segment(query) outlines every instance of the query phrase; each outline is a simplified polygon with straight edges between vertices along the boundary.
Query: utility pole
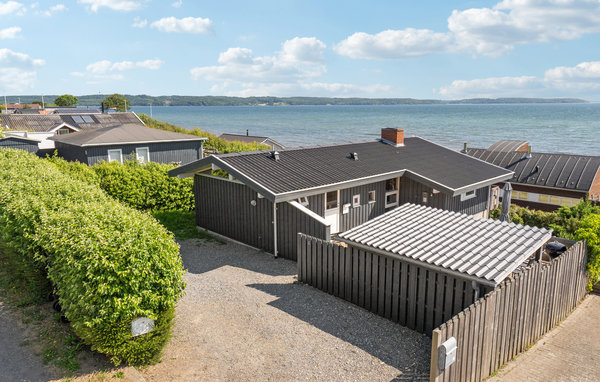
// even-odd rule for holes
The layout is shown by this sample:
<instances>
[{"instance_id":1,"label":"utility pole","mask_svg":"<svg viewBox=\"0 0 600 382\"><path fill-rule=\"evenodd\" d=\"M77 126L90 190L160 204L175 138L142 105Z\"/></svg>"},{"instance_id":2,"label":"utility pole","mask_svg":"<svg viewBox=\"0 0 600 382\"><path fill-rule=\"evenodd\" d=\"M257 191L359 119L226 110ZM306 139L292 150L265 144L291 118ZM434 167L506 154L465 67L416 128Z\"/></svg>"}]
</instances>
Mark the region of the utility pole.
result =
<instances>
[{"instance_id":1,"label":"utility pole","mask_svg":"<svg viewBox=\"0 0 600 382\"><path fill-rule=\"evenodd\" d=\"M152 103L150 103L150 117L153 118L152 111Z\"/></svg>"},{"instance_id":2,"label":"utility pole","mask_svg":"<svg viewBox=\"0 0 600 382\"><path fill-rule=\"evenodd\" d=\"M44 96L42 93L42 110L43 110L45 109Z\"/></svg>"},{"instance_id":3,"label":"utility pole","mask_svg":"<svg viewBox=\"0 0 600 382\"><path fill-rule=\"evenodd\" d=\"M5 111L3 111L7 114L8 114L7 103L6 95L4 95L4 101Z\"/></svg>"}]
</instances>

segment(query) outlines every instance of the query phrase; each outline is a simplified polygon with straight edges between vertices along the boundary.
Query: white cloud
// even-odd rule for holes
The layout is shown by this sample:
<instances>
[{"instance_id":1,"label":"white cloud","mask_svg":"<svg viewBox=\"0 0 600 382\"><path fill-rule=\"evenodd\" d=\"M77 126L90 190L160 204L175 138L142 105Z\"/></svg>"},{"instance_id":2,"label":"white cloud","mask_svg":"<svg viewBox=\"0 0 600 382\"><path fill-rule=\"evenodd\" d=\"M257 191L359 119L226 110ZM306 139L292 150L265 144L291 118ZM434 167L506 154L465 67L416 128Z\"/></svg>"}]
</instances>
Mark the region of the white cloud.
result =
<instances>
[{"instance_id":1,"label":"white cloud","mask_svg":"<svg viewBox=\"0 0 600 382\"><path fill-rule=\"evenodd\" d=\"M13 1L9 1L5 2L0 2L0 15L6 15L18 12L24 8L23 4Z\"/></svg>"},{"instance_id":2,"label":"white cloud","mask_svg":"<svg viewBox=\"0 0 600 382\"><path fill-rule=\"evenodd\" d=\"M141 8L142 1L136 0L78 0L80 3L89 5L89 6L92 11L97 12L101 7L105 7L113 10L122 11L132 11Z\"/></svg>"},{"instance_id":3,"label":"white cloud","mask_svg":"<svg viewBox=\"0 0 600 382\"><path fill-rule=\"evenodd\" d=\"M175 8L179 8L183 5L183 1L182 0L178 0L174 2L170 5Z\"/></svg>"},{"instance_id":4,"label":"white cloud","mask_svg":"<svg viewBox=\"0 0 600 382\"><path fill-rule=\"evenodd\" d=\"M325 44L314 37L306 38L297 37L283 42L281 50L270 56L255 56L251 49L238 47L229 49L220 54L217 61L219 65L194 68L190 70L192 78L215 82L211 89L212 93L234 96L267 95L289 96L296 95L313 95L318 94L336 96L355 96L385 91L389 91L390 87L383 85L361 86L349 84L318 82L317 78L326 73L323 54L326 48Z\"/></svg>"},{"instance_id":5,"label":"white cloud","mask_svg":"<svg viewBox=\"0 0 600 382\"><path fill-rule=\"evenodd\" d=\"M145 19L142 20L141 18L136 16L132 25L132 27L139 28L143 28L147 25L148 21Z\"/></svg>"},{"instance_id":6,"label":"white cloud","mask_svg":"<svg viewBox=\"0 0 600 382\"><path fill-rule=\"evenodd\" d=\"M158 70L162 66L163 62L159 59L147 59L149 60L134 62L130 61L112 62L108 60L103 60L92 63L86 66L86 72L88 73L100 75L110 72L131 70L137 68L142 68L152 70ZM80 72L73 72L72 74L77 76Z\"/></svg>"},{"instance_id":7,"label":"white cloud","mask_svg":"<svg viewBox=\"0 0 600 382\"><path fill-rule=\"evenodd\" d=\"M35 59L26 54L12 51L5 48L0 50L0 90L7 91L21 91L25 89L33 87L37 75L36 68L43 66L46 61L39 59Z\"/></svg>"},{"instance_id":8,"label":"white cloud","mask_svg":"<svg viewBox=\"0 0 600 382\"><path fill-rule=\"evenodd\" d=\"M499 97L555 97L560 96L589 97L597 97L597 92L600 88L600 61L593 62L583 62L573 67L557 67L547 70L542 77L529 76L513 77L501 77L453 81L450 85L440 88L438 93L447 98L461 98L484 97L494 98Z\"/></svg>"},{"instance_id":9,"label":"white cloud","mask_svg":"<svg viewBox=\"0 0 600 382\"><path fill-rule=\"evenodd\" d=\"M52 16L53 14L67 10L67 7L63 4L57 4L53 6L52 6L48 9L46 11L42 12L42 14L48 17Z\"/></svg>"},{"instance_id":10,"label":"white cloud","mask_svg":"<svg viewBox=\"0 0 600 382\"><path fill-rule=\"evenodd\" d=\"M151 27L155 28L163 32L172 32L198 34L208 34L212 29L212 22L209 18L193 17L187 17L179 19L172 17L166 17L152 23Z\"/></svg>"},{"instance_id":11,"label":"white cloud","mask_svg":"<svg viewBox=\"0 0 600 382\"><path fill-rule=\"evenodd\" d=\"M475 55L498 56L508 52L518 45L577 39L584 35L600 32L600 0L504 0L489 8L473 8L460 11L455 9L448 19L448 31L436 32L429 30L408 28L400 30L388 30L376 34L356 33L343 40L335 46L336 53L353 58L376 59L405 58L434 53L467 53Z\"/></svg>"},{"instance_id":12,"label":"white cloud","mask_svg":"<svg viewBox=\"0 0 600 382\"><path fill-rule=\"evenodd\" d=\"M0 32L0 39L13 39L17 38L22 29L19 27L8 27L10 28L1 29Z\"/></svg>"},{"instance_id":13,"label":"white cloud","mask_svg":"<svg viewBox=\"0 0 600 382\"><path fill-rule=\"evenodd\" d=\"M447 33L436 33L430 30L409 28L402 30L387 30L373 35L361 32L353 34L335 46L334 49L339 54L353 58L372 59L394 59L421 56L427 54L444 52L451 48L452 40L452 36Z\"/></svg>"}]
</instances>

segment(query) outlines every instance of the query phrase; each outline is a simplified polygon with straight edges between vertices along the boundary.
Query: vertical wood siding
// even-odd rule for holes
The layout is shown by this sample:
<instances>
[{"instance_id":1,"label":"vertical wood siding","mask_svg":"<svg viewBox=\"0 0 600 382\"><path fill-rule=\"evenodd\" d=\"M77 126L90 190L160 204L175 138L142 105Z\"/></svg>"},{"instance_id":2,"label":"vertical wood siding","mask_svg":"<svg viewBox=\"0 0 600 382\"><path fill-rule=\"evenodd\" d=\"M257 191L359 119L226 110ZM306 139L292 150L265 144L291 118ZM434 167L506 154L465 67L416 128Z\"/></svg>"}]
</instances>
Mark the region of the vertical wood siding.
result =
<instances>
[{"instance_id":1,"label":"vertical wood siding","mask_svg":"<svg viewBox=\"0 0 600 382\"><path fill-rule=\"evenodd\" d=\"M405 262L400 259L361 250L351 246L346 247L309 236L300 234L298 241L298 280L355 304L409 328L431 336L432 329L449 319L474 302L475 296L471 281L467 281Z\"/></svg>"},{"instance_id":2,"label":"vertical wood siding","mask_svg":"<svg viewBox=\"0 0 600 382\"><path fill-rule=\"evenodd\" d=\"M19 149L24 150L31 153L37 153L39 149L37 143L33 142L29 142L15 139L8 138L0 139L0 149L4 148Z\"/></svg>"},{"instance_id":3,"label":"vertical wood siding","mask_svg":"<svg viewBox=\"0 0 600 382\"><path fill-rule=\"evenodd\" d=\"M89 166L103 160L108 161L108 150L115 149L121 149L124 161L133 153L135 158L135 149L138 147L148 147L150 152L150 161L160 163L168 163L181 162L182 165L202 158L202 146L200 141L184 142L172 142L143 144L125 145L115 145L88 147L85 148L87 155ZM64 145L63 151L59 151L59 155L63 156L61 152L72 151L78 147Z\"/></svg>"},{"instance_id":4,"label":"vertical wood siding","mask_svg":"<svg viewBox=\"0 0 600 382\"><path fill-rule=\"evenodd\" d=\"M329 240L330 233L328 228L320 222L299 210L287 202L277 203L278 256L293 260L297 260L297 247L298 233L302 233L317 237L324 240Z\"/></svg>"},{"instance_id":5,"label":"vertical wood siding","mask_svg":"<svg viewBox=\"0 0 600 382\"><path fill-rule=\"evenodd\" d=\"M371 184L344 189L340 190L340 211L344 204L350 204L349 212L346 214L340 214L340 232L348 230L384 213L385 211L385 182L379 182ZM369 191L376 191L376 200L373 204L368 202L368 195ZM353 195L360 195L360 207L352 207Z\"/></svg>"},{"instance_id":6,"label":"vertical wood siding","mask_svg":"<svg viewBox=\"0 0 600 382\"><path fill-rule=\"evenodd\" d=\"M194 180L194 188L197 225L223 235L269 252L273 252L273 203L264 198L258 198L256 192L243 184L197 175ZM256 206L251 205L252 200L256 200Z\"/></svg>"},{"instance_id":7,"label":"vertical wood siding","mask_svg":"<svg viewBox=\"0 0 600 382\"><path fill-rule=\"evenodd\" d=\"M586 264L587 260L587 248L584 242L578 242L562 255L550 263L537 263L504 282L498 287L444 323L433 331L432 338L430 381L479 381L486 378L518 354L526 350L546 333L556 326L567 317L585 296L587 288ZM457 350L456 361L443 371L438 368L437 352L440 345L452 336L457 339Z\"/></svg>"},{"instance_id":8,"label":"vertical wood siding","mask_svg":"<svg viewBox=\"0 0 600 382\"><path fill-rule=\"evenodd\" d=\"M91 165L88 161L88 157L86 155L85 149L81 147L77 146L67 145L60 142L55 142L55 147L59 156L68 161L77 161Z\"/></svg>"}]
</instances>

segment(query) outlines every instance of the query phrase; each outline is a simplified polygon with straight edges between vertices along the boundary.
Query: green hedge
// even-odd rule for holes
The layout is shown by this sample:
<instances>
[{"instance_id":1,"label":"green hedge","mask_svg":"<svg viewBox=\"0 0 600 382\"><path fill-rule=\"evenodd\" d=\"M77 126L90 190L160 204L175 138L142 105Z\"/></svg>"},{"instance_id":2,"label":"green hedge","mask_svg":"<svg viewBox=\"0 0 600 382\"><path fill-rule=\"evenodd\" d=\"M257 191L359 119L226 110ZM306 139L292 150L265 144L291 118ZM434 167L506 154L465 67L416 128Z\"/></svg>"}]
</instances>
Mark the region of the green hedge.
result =
<instances>
[{"instance_id":1,"label":"green hedge","mask_svg":"<svg viewBox=\"0 0 600 382\"><path fill-rule=\"evenodd\" d=\"M590 279L589 287L599 281L600 275L600 207L586 200L583 200L575 206L571 207L562 206L556 212L546 212L537 210L533 210L515 205L511 205L509 212L509 217L512 222L520 224L545 228L552 229L555 236L561 237L577 241L586 240L588 251L588 257L587 268ZM491 211L490 217L496 219L500 216L500 208Z\"/></svg>"},{"instance_id":2,"label":"green hedge","mask_svg":"<svg viewBox=\"0 0 600 382\"><path fill-rule=\"evenodd\" d=\"M194 207L193 178L185 178L169 177L168 172L174 165L161 164L153 162L142 164L135 160L129 160L123 164L116 162L103 162L90 166L77 162L69 162L56 156L47 159L62 172L70 176L88 183L97 185L110 196L134 208L141 210L164 211L192 211Z\"/></svg>"},{"instance_id":3,"label":"green hedge","mask_svg":"<svg viewBox=\"0 0 600 382\"><path fill-rule=\"evenodd\" d=\"M1 149L0 154L0 242L16 255L5 260L15 259L48 277L68 319L77 335L94 349L110 356L114 363L145 364L156 360L170 333L174 307L184 288L182 279L183 269L179 255L179 249L171 234L149 215L126 206L108 196L97 186L72 178L58 170L56 166L21 150ZM135 338L131 334L131 321L139 317L148 317L156 321L155 331Z\"/></svg>"}]
</instances>

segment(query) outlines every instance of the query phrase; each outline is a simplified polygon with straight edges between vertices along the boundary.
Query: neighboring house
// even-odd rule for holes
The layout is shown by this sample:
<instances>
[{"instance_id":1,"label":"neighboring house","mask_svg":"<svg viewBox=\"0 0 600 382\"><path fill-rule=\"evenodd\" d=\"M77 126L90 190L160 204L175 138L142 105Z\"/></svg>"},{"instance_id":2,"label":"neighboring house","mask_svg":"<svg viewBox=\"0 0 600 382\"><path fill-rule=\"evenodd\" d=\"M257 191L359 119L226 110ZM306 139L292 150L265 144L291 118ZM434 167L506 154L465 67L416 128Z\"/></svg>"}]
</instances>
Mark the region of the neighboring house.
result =
<instances>
[{"instance_id":1,"label":"neighboring house","mask_svg":"<svg viewBox=\"0 0 600 382\"><path fill-rule=\"evenodd\" d=\"M225 133L218 137L231 142L256 143L260 143L268 146L273 149L280 150L286 148L283 145L268 137L252 136L248 135L248 132L246 135L230 134Z\"/></svg>"},{"instance_id":2,"label":"neighboring house","mask_svg":"<svg viewBox=\"0 0 600 382\"><path fill-rule=\"evenodd\" d=\"M350 229L407 202L486 217L489 213L490 185L511 179L512 172L473 158L418 137L404 138L403 129L382 129L382 141L274 151L214 155L170 171L171 176L194 176L197 225L209 230L287 258L296 259L298 232L329 240L331 234ZM230 175L229 179L210 175L213 169L222 169Z\"/></svg>"},{"instance_id":3,"label":"neighboring house","mask_svg":"<svg viewBox=\"0 0 600 382\"><path fill-rule=\"evenodd\" d=\"M36 115L4 114L0 115L0 125L4 131L5 135L18 136L40 140L39 149L50 149L54 148L54 142L47 139L52 136L119 125L130 124L145 125L134 112L127 112L125 113L97 114L81 113L83 114L54 114Z\"/></svg>"},{"instance_id":4,"label":"neighboring house","mask_svg":"<svg viewBox=\"0 0 600 382\"><path fill-rule=\"evenodd\" d=\"M91 165L101 161L117 161L122 163L131 156L135 157L141 162L175 163L179 164L195 161L203 158L203 143L207 138L149 128L138 124L125 124L69 134L54 136L49 139L55 142L58 155L69 161L77 161Z\"/></svg>"},{"instance_id":5,"label":"neighboring house","mask_svg":"<svg viewBox=\"0 0 600 382\"><path fill-rule=\"evenodd\" d=\"M517 205L547 211L557 210L561 206L574 206L583 198L600 201L600 157L557 153L545 153L531 152L528 142L522 141L500 141L495 143L487 149L466 148L466 154L507 169L514 172L513 178L509 180L513 189L511 202Z\"/></svg>"},{"instance_id":6,"label":"neighboring house","mask_svg":"<svg viewBox=\"0 0 600 382\"><path fill-rule=\"evenodd\" d=\"M98 109L90 108L56 108L51 111L55 114L99 114L102 112Z\"/></svg>"},{"instance_id":7,"label":"neighboring house","mask_svg":"<svg viewBox=\"0 0 600 382\"><path fill-rule=\"evenodd\" d=\"M34 139L14 136L7 136L5 137L0 137L0 149L4 148L8 148L21 149L27 151L31 153L38 154L39 150L38 144L40 142Z\"/></svg>"},{"instance_id":8,"label":"neighboring house","mask_svg":"<svg viewBox=\"0 0 600 382\"><path fill-rule=\"evenodd\" d=\"M36 109L41 109L41 105L37 104L22 104L18 103L20 104L6 104L6 109L7 111L11 111L27 109L33 109L38 110Z\"/></svg>"}]
</instances>

